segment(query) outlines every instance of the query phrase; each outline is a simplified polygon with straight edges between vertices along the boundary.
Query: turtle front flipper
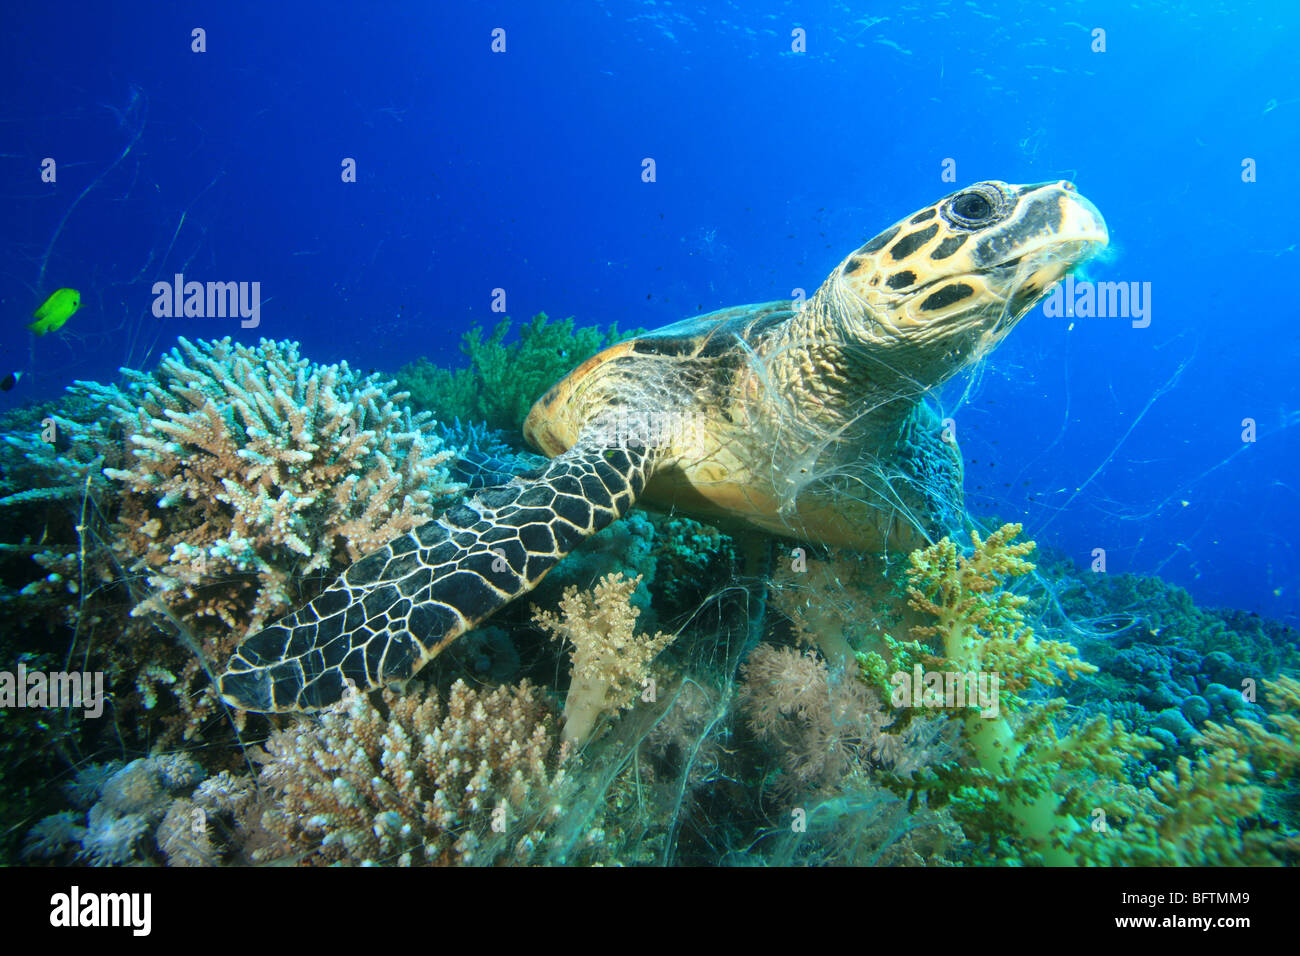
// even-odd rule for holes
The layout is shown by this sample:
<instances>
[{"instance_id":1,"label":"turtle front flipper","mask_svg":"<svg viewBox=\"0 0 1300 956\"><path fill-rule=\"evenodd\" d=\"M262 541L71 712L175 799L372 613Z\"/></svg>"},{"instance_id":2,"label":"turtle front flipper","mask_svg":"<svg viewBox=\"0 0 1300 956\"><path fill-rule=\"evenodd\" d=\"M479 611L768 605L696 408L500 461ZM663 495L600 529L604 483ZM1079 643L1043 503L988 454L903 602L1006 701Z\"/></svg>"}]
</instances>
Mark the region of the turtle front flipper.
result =
<instances>
[{"instance_id":1,"label":"turtle front flipper","mask_svg":"<svg viewBox=\"0 0 1300 956\"><path fill-rule=\"evenodd\" d=\"M594 434L534 473L483 492L354 563L336 582L305 606L246 639L236 650L219 680L220 694L241 709L266 712L316 709L341 699L349 680L362 690L408 679L454 640L515 598L531 590L571 549L627 512L643 490L657 459L657 450L643 446L611 447Z\"/></svg>"}]
</instances>

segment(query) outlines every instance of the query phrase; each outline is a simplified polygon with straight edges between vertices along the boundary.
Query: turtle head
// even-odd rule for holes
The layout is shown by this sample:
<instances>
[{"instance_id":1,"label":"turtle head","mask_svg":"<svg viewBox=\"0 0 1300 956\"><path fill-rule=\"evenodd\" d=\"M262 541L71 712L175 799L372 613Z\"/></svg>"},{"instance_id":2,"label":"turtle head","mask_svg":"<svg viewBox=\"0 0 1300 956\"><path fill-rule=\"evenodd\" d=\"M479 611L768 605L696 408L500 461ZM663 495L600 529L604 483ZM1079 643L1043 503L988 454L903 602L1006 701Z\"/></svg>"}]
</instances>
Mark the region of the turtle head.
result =
<instances>
[{"instance_id":1,"label":"turtle head","mask_svg":"<svg viewBox=\"0 0 1300 956\"><path fill-rule=\"evenodd\" d=\"M1107 228L1099 211L1067 181L1018 186L994 181L979 183L949 195L880 233L845 259L821 289L849 336L873 348L896 348L914 355L933 355L952 372L989 352L1057 281L1108 244Z\"/></svg>"}]
</instances>

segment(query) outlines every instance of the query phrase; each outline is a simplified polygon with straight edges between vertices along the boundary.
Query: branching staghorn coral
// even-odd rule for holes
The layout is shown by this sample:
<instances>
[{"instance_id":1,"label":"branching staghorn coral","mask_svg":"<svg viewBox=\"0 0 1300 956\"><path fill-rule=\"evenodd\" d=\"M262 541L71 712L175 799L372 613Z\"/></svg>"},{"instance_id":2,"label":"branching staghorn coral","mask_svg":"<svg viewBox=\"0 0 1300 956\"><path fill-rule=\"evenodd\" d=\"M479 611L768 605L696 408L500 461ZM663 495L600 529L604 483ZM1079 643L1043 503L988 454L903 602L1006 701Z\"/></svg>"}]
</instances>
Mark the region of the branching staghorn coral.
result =
<instances>
[{"instance_id":1,"label":"branching staghorn coral","mask_svg":"<svg viewBox=\"0 0 1300 956\"><path fill-rule=\"evenodd\" d=\"M640 612L630 601L641 577L628 578L617 571L603 577L591 591L581 592L575 587L567 588L560 603L560 615L535 608L533 620L554 638L573 645L571 681L565 705L564 740L580 745L587 739L600 716L630 707L648 678L648 665L676 636L660 632L653 636L635 635L635 625Z\"/></svg>"},{"instance_id":2,"label":"branching staghorn coral","mask_svg":"<svg viewBox=\"0 0 1300 956\"><path fill-rule=\"evenodd\" d=\"M288 851L303 852L307 863L490 864L498 862L529 863L549 824L563 812L558 797L570 751L554 737L551 714L541 695L528 683L478 693L459 680L452 687L445 711L435 696L383 694L386 717L367 697L354 693L318 716L277 731L267 742L259 781L274 794L275 806L263 815L262 825L280 838L283 846L254 855L263 859Z\"/></svg>"},{"instance_id":3,"label":"branching staghorn coral","mask_svg":"<svg viewBox=\"0 0 1300 956\"><path fill-rule=\"evenodd\" d=\"M126 371L119 387L80 382L52 407L5 419L14 427L0 438L0 466L36 483L36 495L15 492L0 516L40 532L44 543L0 544L0 555L17 552L40 567L39 577L23 576L20 595L25 618L70 630L74 657L93 656L112 684L115 717L137 727L140 747L174 744L197 734L216 706L205 672L227 655L246 630L314 595L330 575L397 534L427 520L460 489L445 471L454 450L444 448L428 418L397 406L406 397L376 376L360 376L344 364L320 367L299 357L296 344L262 341L257 347L181 340L153 374ZM60 490L76 485L79 493L70 498Z\"/></svg>"},{"instance_id":4,"label":"branching staghorn coral","mask_svg":"<svg viewBox=\"0 0 1300 956\"><path fill-rule=\"evenodd\" d=\"M49 402L13 409L0 416L0 507L32 503L77 500L88 490L97 493L109 490L110 483L100 474L104 464L119 464L120 455L114 453L109 435L109 423L102 420L99 407L93 402L65 395L61 402Z\"/></svg>"},{"instance_id":5,"label":"branching staghorn coral","mask_svg":"<svg viewBox=\"0 0 1300 956\"><path fill-rule=\"evenodd\" d=\"M126 431L129 451L125 466L104 471L123 486L119 520L124 532L115 546L133 568L145 572L154 593L134 610L137 614L163 610L184 619L219 617L225 638L204 648L211 660L221 659L241 634L294 604L300 579L350 562L426 520L460 488L450 482L445 467L453 454L443 448L427 418L396 406L405 396L385 391L393 383L357 374L345 365L316 366L299 356L296 343L263 340L253 348L229 340L191 343L183 338L152 375L124 370L125 388L78 382L81 392L102 402Z\"/></svg>"},{"instance_id":6,"label":"branching staghorn coral","mask_svg":"<svg viewBox=\"0 0 1300 956\"><path fill-rule=\"evenodd\" d=\"M0 418L0 556L19 555L29 558L38 567L17 592L23 601L23 617L47 616L75 626L82 587L92 588L111 580L111 568L101 555L82 547L86 525L102 530L98 507L115 508L116 488L101 472L105 465L121 464L121 453L111 434L111 423L102 420L101 409L91 402L65 395L61 403L52 402L11 410Z\"/></svg>"}]
</instances>

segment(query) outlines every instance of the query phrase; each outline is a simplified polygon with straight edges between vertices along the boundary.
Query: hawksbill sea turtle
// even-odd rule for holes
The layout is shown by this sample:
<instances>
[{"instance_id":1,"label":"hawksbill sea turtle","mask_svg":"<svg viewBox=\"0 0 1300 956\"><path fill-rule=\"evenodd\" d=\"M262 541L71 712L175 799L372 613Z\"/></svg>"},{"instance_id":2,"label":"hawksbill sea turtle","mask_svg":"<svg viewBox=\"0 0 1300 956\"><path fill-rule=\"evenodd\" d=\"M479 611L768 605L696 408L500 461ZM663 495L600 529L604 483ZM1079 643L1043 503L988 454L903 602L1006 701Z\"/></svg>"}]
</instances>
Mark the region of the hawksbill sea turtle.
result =
<instances>
[{"instance_id":1,"label":"hawksbill sea turtle","mask_svg":"<svg viewBox=\"0 0 1300 956\"><path fill-rule=\"evenodd\" d=\"M961 455L923 397L932 389L994 348L1055 282L1108 243L1102 215L1066 181L1019 186L994 181L963 188L891 226L845 257L810 299L739 306L688 319L608 348L576 368L536 403L523 426L527 440L551 459L546 465L488 489L359 560L311 602L241 642L218 681L225 700L251 711L312 710L340 700L349 684L363 690L406 681L460 635L532 588L575 547L640 503L726 526L858 550L910 550L945 532L963 514Z\"/></svg>"}]
</instances>

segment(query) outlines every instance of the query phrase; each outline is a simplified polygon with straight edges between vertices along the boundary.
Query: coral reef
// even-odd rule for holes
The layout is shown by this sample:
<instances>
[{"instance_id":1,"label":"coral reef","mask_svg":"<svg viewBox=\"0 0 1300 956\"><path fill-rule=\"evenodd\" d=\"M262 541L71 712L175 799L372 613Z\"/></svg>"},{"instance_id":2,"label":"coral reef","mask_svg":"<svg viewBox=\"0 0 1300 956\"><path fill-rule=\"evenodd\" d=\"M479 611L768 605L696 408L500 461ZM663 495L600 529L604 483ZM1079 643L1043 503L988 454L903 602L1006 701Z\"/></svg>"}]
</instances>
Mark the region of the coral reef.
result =
<instances>
[{"instance_id":1,"label":"coral reef","mask_svg":"<svg viewBox=\"0 0 1300 956\"><path fill-rule=\"evenodd\" d=\"M782 788L791 795L835 791L850 774L865 775L880 768L906 779L925 766L942 764L958 757L953 726L943 719L917 718L894 725L896 715L888 713L877 691L851 672L832 674L826 662L811 651L761 644L751 652L742 667L743 679L737 691L738 703L756 737L780 755L788 777Z\"/></svg>"},{"instance_id":2,"label":"coral reef","mask_svg":"<svg viewBox=\"0 0 1300 956\"><path fill-rule=\"evenodd\" d=\"M453 685L444 711L435 695L399 697L384 691L384 714L363 695L353 694L315 719L304 719L272 735L266 744L258 781L275 796L275 806L264 814L262 823L283 845L260 852L259 859L290 850L301 853L306 863L399 864L529 862L548 825L564 812L555 795L564 778L569 749L556 739L545 699L527 682L481 694L460 681Z\"/></svg>"},{"instance_id":3,"label":"coral reef","mask_svg":"<svg viewBox=\"0 0 1300 956\"><path fill-rule=\"evenodd\" d=\"M1271 699L1271 714L1263 721L1242 718L1223 725L1209 720L1194 742L1201 751L1195 759L1180 755L1174 767L1150 778L1148 791L1139 793L1119 838L1092 849L1090 861L1104 865L1252 866L1293 865L1300 861L1300 832L1295 828L1297 796L1293 786L1300 769L1300 681L1284 676L1275 681L1263 681L1267 697ZM1281 800L1287 805L1265 812L1268 803Z\"/></svg>"},{"instance_id":4,"label":"coral reef","mask_svg":"<svg viewBox=\"0 0 1300 956\"><path fill-rule=\"evenodd\" d=\"M150 860L155 852L154 831L168 817L179 792L191 790L204 774L193 758L185 754L167 754L134 760L124 766L117 762L90 765L80 770L66 788L67 795L84 813L60 812L44 818L29 831L24 857L65 862L76 860L95 866L119 865Z\"/></svg>"},{"instance_id":5,"label":"coral reef","mask_svg":"<svg viewBox=\"0 0 1300 956\"><path fill-rule=\"evenodd\" d=\"M298 597L291 588L295 579L355 560L428 519L462 489L451 483L445 467L453 457L433 432L427 416L414 416L393 404L406 396L386 392L391 383L356 374L344 364L318 367L299 356L296 343L262 341L252 348L228 340L192 343L183 339L151 375L124 370L125 388L79 383L83 393L100 400L127 432L130 449L125 467L107 469L105 475L123 484L118 550L130 567L146 572L151 594L135 613L163 609L182 618L218 617L233 631L260 628L270 615L285 612ZM213 660L229 648L211 648Z\"/></svg>"},{"instance_id":6,"label":"coral reef","mask_svg":"<svg viewBox=\"0 0 1300 956\"><path fill-rule=\"evenodd\" d=\"M1290 780L1300 759L1293 735L1300 726L1300 684L1288 678L1264 684L1275 699L1270 728L1243 718L1228 726L1210 722L1194 742L1200 751L1195 760L1180 756L1173 769L1151 776L1145 787L1138 783L1143 754L1161 747L1157 740L1130 732L1104 716L1071 718L1064 698L1041 700L1041 689L1096 669L1079 661L1071 644L1036 638L1021 614L1028 598L1005 591L1002 580L1028 574L1032 542L1014 543L1020 526L1007 525L985 538L972 534L973 553L962 555L948 539L911 556L912 603L938 623L913 629L919 636L939 638L944 651L930 662L941 668L990 670L1002 675L1005 716L989 719L968 711L963 719L974 763L925 771L902 788L927 790L932 804L947 799L966 832L996 860L1097 865L1256 865L1286 861L1299 847L1294 829L1260 826L1266 789Z\"/></svg>"},{"instance_id":7,"label":"coral reef","mask_svg":"<svg viewBox=\"0 0 1300 956\"><path fill-rule=\"evenodd\" d=\"M1197 608L1186 593L1155 578L1088 574L1059 559L1036 568L1015 524L960 544L949 538L903 557L783 549L767 582L752 561L740 578L737 545L725 533L678 515L636 511L585 543L533 592L540 609L518 602L452 646L405 690L355 695L315 717L227 718L210 693L206 671L246 630L308 598L356 556L433 516L461 491L508 481L539 460L518 451L511 430L544 385L616 336L536 318L516 345L505 345L508 324L466 338L471 368L422 381L485 423L440 425L399 407L406 396L380 377L306 362L292 343L181 342L152 374L128 373L119 387L95 385L0 420L0 592L15 623L0 636L5 659L52 671L71 658L108 673L110 720L28 709L2 715L0 805L24 861L64 865L484 864L1163 865L1293 865L1300 856L1300 634L1261 617ZM997 707L893 696L897 677L921 672L997 675ZM160 752L184 738L195 741L186 755ZM64 791L34 782L66 776Z\"/></svg>"},{"instance_id":8,"label":"coral reef","mask_svg":"<svg viewBox=\"0 0 1300 956\"><path fill-rule=\"evenodd\" d=\"M567 589L560 604L560 614L537 609L534 614L535 623L572 647L571 681L564 708L564 739L577 744L585 742L600 717L630 707L649 678L648 665L676 636L671 634L637 635L635 631L639 610L631 604L631 595L641 581L616 572L604 576L592 591L580 592L575 586Z\"/></svg>"},{"instance_id":9,"label":"coral reef","mask_svg":"<svg viewBox=\"0 0 1300 956\"><path fill-rule=\"evenodd\" d=\"M1295 671L1300 662L1300 631L1253 614L1197 607L1186 591L1161 579L1128 574L1112 575L1078 567L1065 556L1050 549L1039 560L1036 576L1023 591L1031 599L1024 609L1042 628L1053 629L1070 639L1097 669L1060 689L1070 710L1109 717L1130 733L1159 742L1159 748L1145 748L1126 765L1125 777L1139 782L1159 773L1179 774L1182 757L1192 769L1207 753L1201 733L1212 722L1267 721L1267 709L1248 691L1267 677ZM1282 814L1294 823L1296 814Z\"/></svg>"},{"instance_id":10,"label":"coral reef","mask_svg":"<svg viewBox=\"0 0 1300 956\"><path fill-rule=\"evenodd\" d=\"M182 338L152 374L124 370L124 386L78 383L78 392L105 407L124 436L123 466L104 470L118 486L109 547L126 576L141 575L147 590L133 603L132 616L154 618L188 643L189 654L150 651L158 633L143 621L112 646L125 651L108 665L116 681L131 680L145 710L153 709L159 687L166 687L185 713L181 734L189 739L214 706L205 673L224 660L243 634L309 596L334 572L395 536L428 520L461 491L445 470L454 453L442 446L427 415L414 415L395 404L405 398L379 377L358 375L343 364L319 367L300 357L296 343L263 341L252 347L221 341L192 343Z\"/></svg>"},{"instance_id":11,"label":"coral reef","mask_svg":"<svg viewBox=\"0 0 1300 956\"><path fill-rule=\"evenodd\" d=\"M1186 591L1155 577L1099 574L1080 570L1062 558L1047 562L1045 588L1073 628L1076 641L1099 670L1070 687L1065 695L1070 702L1122 719L1128 727L1159 740L1164 748L1150 759L1167 770L1179 756L1193 756L1197 733L1207 720L1224 721L1240 715L1263 720L1263 710L1241 692L1249 684L1300 668L1300 631L1252 614L1196 607Z\"/></svg>"},{"instance_id":12,"label":"coral reef","mask_svg":"<svg viewBox=\"0 0 1300 956\"><path fill-rule=\"evenodd\" d=\"M1007 524L983 540L977 531L971 531L972 552L964 555L949 537L912 554L909 574L911 607L934 618L937 623L914 627L913 634L923 638L939 636L946 659L961 671L984 670L997 673L1010 696L1007 702L1013 708L1024 704L1022 691L1035 684L1058 685L1058 669L1071 679L1096 670L1095 666L1080 660L1076 648L1066 642L1038 639L1020 611L1029 599L1003 588L1004 580L1032 572L1034 566L1024 558L1036 547L1034 542L1014 543L1022 528L1017 524Z\"/></svg>"},{"instance_id":13,"label":"coral reef","mask_svg":"<svg viewBox=\"0 0 1300 956\"><path fill-rule=\"evenodd\" d=\"M779 760L782 770L776 782L778 815L788 821L772 831L762 847L762 858L772 865L945 866L966 840L950 809L927 807L924 797L909 799L886 790L882 780L907 781L924 770L949 766L963 757L955 723L941 718L920 718L891 709L879 692L851 670L833 668L814 651L761 644L746 657L736 702L754 736Z\"/></svg>"},{"instance_id":14,"label":"coral reef","mask_svg":"<svg viewBox=\"0 0 1300 956\"><path fill-rule=\"evenodd\" d=\"M622 334L614 324L604 331L594 327L574 329L572 317L552 323L545 313L539 313L520 329L519 341L508 345L505 341L513 322L508 318L501 320L485 340L482 327L475 326L463 335L460 347L470 364L455 370L441 368L421 359L398 370L398 380L402 388L410 392L413 406L432 411L439 420L459 419L485 421L489 427L518 433L529 410L547 389L592 355L637 332Z\"/></svg>"},{"instance_id":15,"label":"coral reef","mask_svg":"<svg viewBox=\"0 0 1300 956\"><path fill-rule=\"evenodd\" d=\"M207 675L249 629L309 598L353 560L433 516L461 492L447 471L458 449L445 447L433 422L400 406L405 397L379 376L357 374L344 363L320 367L301 357L295 343L262 341L256 346L181 340L152 374L124 370L122 385L77 384L53 410L41 407L18 418L0 442L0 454L34 493L13 492L0 514L11 527L43 528L40 543L14 542L3 549L3 571L10 598L23 608L25 626L41 621L63 656L82 658L107 673L119 727L137 727L143 748L194 738L216 708Z\"/></svg>"},{"instance_id":16,"label":"coral reef","mask_svg":"<svg viewBox=\"0 0 1300 956\"><path fill-rule=\"evenodd\" d=\"M543 456L515 450L507 442L503 432L490 430L485 423L462 422L458 418L450 424L439 422L437 426L437 434L445 446L456 450L456 457L448 467L453 480L474 491L507 483L512 478L521 473L543 466L546 460Z\"/></svg>"}]
</instances>

